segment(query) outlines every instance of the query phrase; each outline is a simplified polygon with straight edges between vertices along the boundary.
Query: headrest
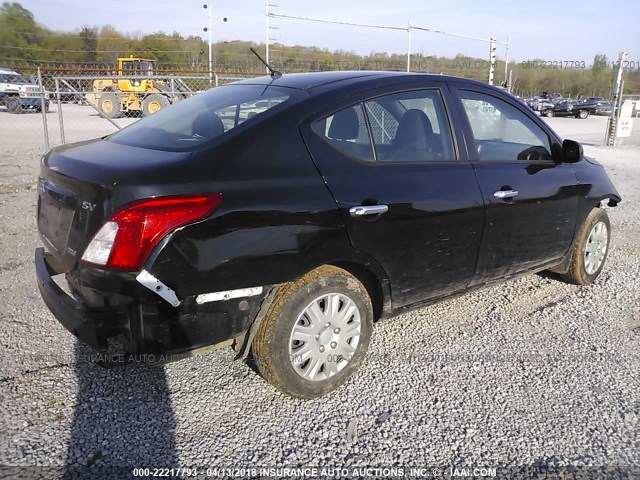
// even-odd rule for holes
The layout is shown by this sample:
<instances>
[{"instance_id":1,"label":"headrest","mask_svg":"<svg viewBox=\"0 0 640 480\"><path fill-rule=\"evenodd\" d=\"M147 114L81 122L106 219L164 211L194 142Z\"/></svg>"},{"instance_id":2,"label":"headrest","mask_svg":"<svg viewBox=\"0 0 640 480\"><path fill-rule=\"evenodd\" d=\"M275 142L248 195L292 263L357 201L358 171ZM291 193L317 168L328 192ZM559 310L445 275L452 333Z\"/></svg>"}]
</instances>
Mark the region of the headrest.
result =
<instances>
[{"instance_id":1,"label":"headrest","mask_svg":"<svg viewBox=\"0 0 640 480\"><path fill-rule=\"evenodd\" d=\"M410 144L421 143L427 144L429 135L433 134L432 124L426 114L420 110L416 109L410 109L404 113L399 122L394 140L394 144L398 145L403 143Z\"/></svg>"},{"instance_id":2,"label":"headrest","mask_svg":"<svg viewBox=\"0 0 640 480\"><path fill-rule=\"evenodd\" d=\"M211 139L223 134L224 132L224 127L222 121L215 113L205 110L198 114L192 123L192 133L200 136L206 139Z\"/></svg>"}]
</instances>

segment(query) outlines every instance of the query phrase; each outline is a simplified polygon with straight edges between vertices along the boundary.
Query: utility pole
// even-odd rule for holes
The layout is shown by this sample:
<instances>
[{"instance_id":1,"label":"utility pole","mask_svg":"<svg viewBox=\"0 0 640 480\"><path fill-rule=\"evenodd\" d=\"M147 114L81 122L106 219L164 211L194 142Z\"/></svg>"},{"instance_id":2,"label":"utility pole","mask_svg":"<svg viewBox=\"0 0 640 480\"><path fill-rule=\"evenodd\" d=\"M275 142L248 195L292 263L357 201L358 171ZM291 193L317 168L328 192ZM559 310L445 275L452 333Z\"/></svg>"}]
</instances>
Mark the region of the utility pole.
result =
<instances>
[{"instance_id":1,"label":"utility pole","mask_svg":"<svg viewBox=\"0 0 640 480\"><path fill-rule=\"evenodd\" d=\"M207 10L208 16L208 27L204 28L204 32L208 32L208 67L210 79L210 85L212 85L213 81L212 55L212 15L211 0L208 4L204 4L203 8Z\"/></svg>"},{"instance_id":2,"label":"utility pole","mask_svg":"<svg viewBox=\"0 0 640 480\"><path fill-rule=\"evenodd\" d=\"M510 84L511 82L511 77L508 64L509 64L509 37L506 37L506 42L505 63L505 82L507 82L507 90L510 94L511 90Z\"/></svg>"},{"instance_id":3,"label":"utility pole","mask_svg":"<svg viewBox=\"0 0 640 480\"><path fill-rule=\"evenodd\" d=\"M620 101L622 94L622 84L623 62L627 56L627 52L623 51L619 54L618 69L617 71L613 94L613 106L610 118L609 118L607 130L607 135L605 139L605 146L614 146L615 144L617 123L620 112Z\"/></svg>"},{"instance_id":4,"label":"utility pole","mask_svg":"<svg viewBox=\"0 0 640 480\"><path fill-rule=\"evenodd\" d=\"M274 29L278 29L278 27L270 27L270 17L275 16L270 11L270 7L278 8L278 4L270 4L268 0L266 0L266 43L265 60L267 64L270 64L270 41L276 39L270 37L270 30ZM270 73L269 69L265 67L267 75Z\"/></svg>"},{"instance_id":5,"label":"utility pole","mask_svg":"<svg viewBox=\"0 0 640 480\"><path fill-rule=\"evenodd\" d=\"M408 36L407 55L407 65L406 70L408 74L410 72L410 68L411 48L411 27L410 23L408 23L407 32Z\"/></svg>"},{"instance_id":6,"label":"utility pole","mask_svg":"<svg viewBox=\"0 0 640 480\"><path fill-rule=\"evenodd\" d=\"M496 39L491 36L490 43L490 51L489 74L489 82L488 80L489 85L494 85L495 62L496 60Z\"/></svg>"},{"instance_id":7,"label":"utility pole","mask_svg":"<svg viewBox=\"0 0 640 480\"><path fill-rule=\"evenodd\" d=\"M266 53L265 55L266 63L269 64L269 51L270 35L269 14L269 0L267 0L266 3Z\"/></svg>"}]
</instances>

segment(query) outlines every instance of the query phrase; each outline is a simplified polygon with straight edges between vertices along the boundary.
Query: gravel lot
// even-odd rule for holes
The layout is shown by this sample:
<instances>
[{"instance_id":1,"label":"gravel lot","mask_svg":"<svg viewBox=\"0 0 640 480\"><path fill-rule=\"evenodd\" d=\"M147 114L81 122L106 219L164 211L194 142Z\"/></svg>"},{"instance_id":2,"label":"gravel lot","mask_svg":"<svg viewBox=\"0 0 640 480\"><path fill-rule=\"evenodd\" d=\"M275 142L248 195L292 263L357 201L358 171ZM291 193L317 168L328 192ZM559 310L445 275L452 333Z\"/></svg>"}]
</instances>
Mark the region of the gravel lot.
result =
<instances>
[{"instance_id":1,"label":"gravel lot","mask_svg":"<svg viewBox=\"0 0 640 480\"><path fill-rule=\"evenodd\" d=\"M0 111L0 273L0 317L3 325L0 346L0 466L33 467L0 471L0 476L53 476L87 467L120 467L117 478L128 478L131 467L348 466L397 466L438 468L449 474L451 466L495 466L499 477L511 477L516 466L590 466L586 476L630 478L640 474L640 147L607 148L585 145L585 151L603 162L624 199L619 207L609 210L614 235L607 265L595 285L585 288L564 284L551 275L534 275L378 323L365 366L340 390L316 401L298 401L279 394L244 363L234 362L231 350L222 350L161 367L133 366L108 371L87 361L90 351L78 343L50 315L38 295L32 259L37 240L35 218L36 193L34 189L42 146L40 115L11 116ZM579 120L554 118L549 121L562 135L598 145L604 137L603 117ZM100 119L84 113L88 107L64 105L65 111L77 112L78 119L67 126L70 138L102 135L112 131Z\"/></svg>"}]
</instances>

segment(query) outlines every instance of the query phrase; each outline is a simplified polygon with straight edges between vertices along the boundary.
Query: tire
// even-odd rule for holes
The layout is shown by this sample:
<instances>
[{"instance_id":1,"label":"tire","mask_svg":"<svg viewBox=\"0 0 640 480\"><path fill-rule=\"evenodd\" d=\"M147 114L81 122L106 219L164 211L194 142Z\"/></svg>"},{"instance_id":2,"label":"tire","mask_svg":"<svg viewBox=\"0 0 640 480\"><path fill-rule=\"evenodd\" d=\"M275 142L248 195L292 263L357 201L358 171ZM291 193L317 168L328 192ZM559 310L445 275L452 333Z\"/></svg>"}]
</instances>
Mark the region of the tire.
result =
<instances>
[{"instance_id":1,"label":"tire","mask_svg":"<svg viewBox=\"0 0 640 480\"><path fill-rule=\"evenodd\" d=\"M548 109L544 111L544 116L549 118L554 116L554 111L552 109Z\"/></svg>"},{"instance_id":2,"label":"tire","mask_svg":"<svg viewBox=\"0 0 640 480\"><path fill-rule=\"evenodd\" d=\"M154 94L149 95L143 100L142 105L143 115L148 116L170 105L170 102L167 97L161 94L154 93Z\"/></svg>"},{"instance_id":3,"label":"tire","mask_svg":"<svg viewBox=\"0 0 640 480\"><path fill-rule=\"evenodd\" d=\"M360 281L346 271L335 266L322 266L306 274L294 282L280 286L268 311L259 327L252 345L252 351L255 363L262 376L276 388L290 396L309 399L322 396L340 387L362 363L365 357L373 329L373 314L371 301L367 291ZM338 308L333 316L328 311L333 304ZM360 321L359 332L355 328L359 316Z\"/></svg>"},{"instance_id":4,"label":"tire","mask_svg":"<svg viewBox=\"0 0 640 480\"><path fill-rule=\"evenodd\" d=\"M22 113L23 109L19 98L15 97L9 97L5 99L5 104L9 113L15 114L19 114Z\"/></svg>"},{"instance_id":5,"label":"tire","mask_svg":"<svg viewBox=\"0 0 640 480\"><path fill-rule=\"evenodd\" d=\"M107 118L116 118L122 113L120 101L116 93L110 92L101 94L98 100L98 106L102 114Z\"/></svg>"},{"instance_id":6,"label":"tire","mask_svg":"<svg viewBox=\"0 0 640 480\"><path fill-rule=\"evenodd\" d=\"M49 103L45 103L45 113L48 113L49 111ZM36 112L42 112L42 107L40 106L36 106L35 108Z\"/></svg>"},{"instance_id":7,"label":"tire","mask_svg":"<svg viewBox=\"0 0 640 480\"><path fill-rule=\"evenodd\" d=\"M584 119L588 118L589 114L590 113L586 110L581 110L577 113L576 118Z\"/></svg>"},{"instance_id":8,"label":"tire","mask_svg":"<svg viewBox=\"0 0 640 480\"><path fill-rule=\"evenodd\" d=\"M601 208L594 208L590 213L581 228L573 248L571 260L568 272L562 276L567 281L579 285L586 285L590 284L597 278L605 264L609 249L611 234L610 222L606 211Z\"/></svg>"}]
</instances>

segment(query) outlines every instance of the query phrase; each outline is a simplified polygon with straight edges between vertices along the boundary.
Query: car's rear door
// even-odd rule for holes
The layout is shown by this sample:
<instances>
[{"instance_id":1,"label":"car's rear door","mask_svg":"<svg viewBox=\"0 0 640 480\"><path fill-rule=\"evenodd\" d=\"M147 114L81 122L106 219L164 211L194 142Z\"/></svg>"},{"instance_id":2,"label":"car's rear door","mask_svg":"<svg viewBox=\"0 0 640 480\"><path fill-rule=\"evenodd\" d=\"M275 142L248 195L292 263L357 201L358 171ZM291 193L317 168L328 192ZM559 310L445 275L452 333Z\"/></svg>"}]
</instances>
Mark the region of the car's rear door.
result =
<instances>
[{"instance_id":1,"label":"car's rear door","mask_svg":"<svg viewBox=\"0 0 640 480\"><path fill-rule=\"evenodd\" d=\"M473 168L466 160L466 153L458 150L455 139L462 134L451 124L447 106L449 94L444 83L433 82L419 86L389 88L369 95L363 94L315 116L302 130L313 158L336 201L354 247L377 260L385 270L390 281L394 303L398 306L414 303L464 288L473 279L483 224L482 199Z\"/></svg>"},{"instance_id":2,"label":"car's rear door","mask_svg":"<svg viewBox=\"0 0 640 480\"><path fill-rule=\"evenodd\" d=\"M455 106L463 111L460 116L465 118L465 135L468 141L468 150L476 171L486 208L484 231L474 283L482 283L546 265L562 257L570 247L575 232L579 198L579 187L571 164L559 162L561 146L555 136L515 102L488 88L459 86L455 91L460 101Z\"/></svg>"}]
</instances>

